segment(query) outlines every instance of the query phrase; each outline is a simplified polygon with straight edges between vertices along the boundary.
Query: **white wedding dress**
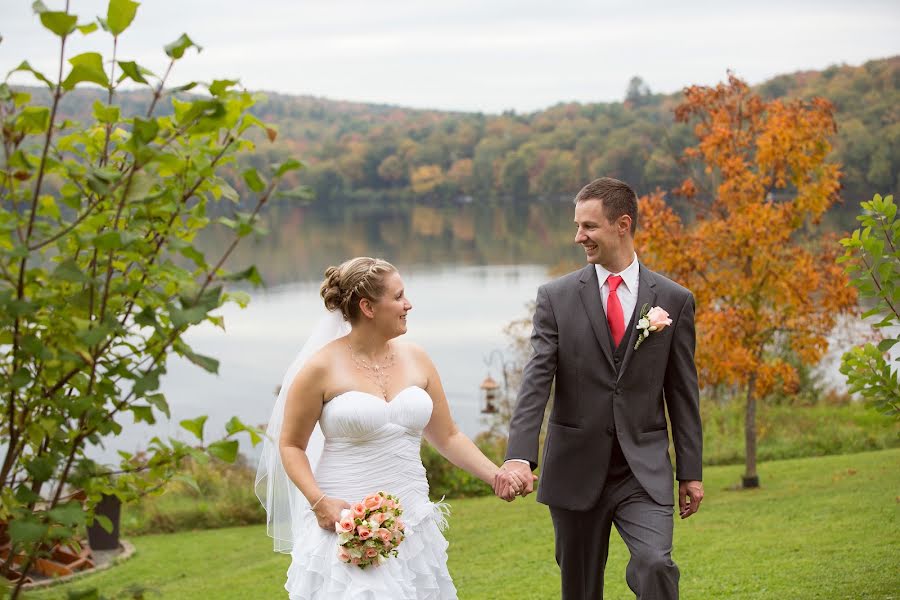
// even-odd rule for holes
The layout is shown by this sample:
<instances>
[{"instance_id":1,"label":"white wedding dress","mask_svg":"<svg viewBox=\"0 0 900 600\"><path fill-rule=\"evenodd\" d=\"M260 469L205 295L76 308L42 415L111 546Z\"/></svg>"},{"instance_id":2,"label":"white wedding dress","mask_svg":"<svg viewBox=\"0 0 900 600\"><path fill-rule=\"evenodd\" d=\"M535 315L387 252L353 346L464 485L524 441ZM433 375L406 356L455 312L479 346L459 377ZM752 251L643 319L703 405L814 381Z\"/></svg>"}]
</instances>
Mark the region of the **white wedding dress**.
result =
<instances>
[{"instance_id":1,"label":"white wedding dress","mask_svg":"<svg viewBox=\"0 0 900 600\"><path fill-rule=\"evenodd\" d=\"M286 587L291 600L438 600L457 599L457 594L447 568L447 542L441 532L446 523L446 506L429 501L425 470L420 459L421 434L432 414L432 399L422 388L411 386L398 393L390 402L366 392L351 391L338 395L324 405L319 422L325 437L325 446L315 472L316 481L326 495L353 503L379 490L397 496L401 503L406 536L398 548L398 555L380 566L363 569L340 561L337 557L337 533L319 528L314 514L306 508L299 520Z\"/></svg>"}]
</instances>

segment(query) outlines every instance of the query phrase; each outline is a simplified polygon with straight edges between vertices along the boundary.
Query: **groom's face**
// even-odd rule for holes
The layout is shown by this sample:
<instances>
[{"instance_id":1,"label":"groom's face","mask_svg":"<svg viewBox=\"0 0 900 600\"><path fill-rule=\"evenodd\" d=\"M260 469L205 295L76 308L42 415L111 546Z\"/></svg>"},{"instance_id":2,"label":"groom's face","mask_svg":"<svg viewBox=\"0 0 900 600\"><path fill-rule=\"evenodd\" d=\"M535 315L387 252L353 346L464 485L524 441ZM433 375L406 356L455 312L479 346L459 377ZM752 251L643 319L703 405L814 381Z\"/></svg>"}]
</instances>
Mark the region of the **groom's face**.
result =
<instances>
[{"instance_id":1,"label":"groom's face","mask_svg":"<svg viewBox=\"0 0 900 600\"><path fill-rule=\"evenodd\" d=\"M587 262L593 264L605 264L615 256L621 239L615 223L609 221L604 213L602 200L593 199L579 201L575 206L575 217L574 221L577 228L574 242L581 245L585 252Z\"/></svg>"}]
</instances>

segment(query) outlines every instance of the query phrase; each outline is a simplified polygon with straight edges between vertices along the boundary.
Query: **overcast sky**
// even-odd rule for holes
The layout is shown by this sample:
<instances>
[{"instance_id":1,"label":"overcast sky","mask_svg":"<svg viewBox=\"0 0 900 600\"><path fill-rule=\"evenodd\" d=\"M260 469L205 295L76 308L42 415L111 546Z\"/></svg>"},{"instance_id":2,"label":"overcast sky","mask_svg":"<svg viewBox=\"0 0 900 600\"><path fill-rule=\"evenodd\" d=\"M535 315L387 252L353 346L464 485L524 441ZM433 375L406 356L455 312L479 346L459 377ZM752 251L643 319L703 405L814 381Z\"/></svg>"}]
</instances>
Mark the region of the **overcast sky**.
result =
<instances>
[{"instance_id":1,"label":"overcast sky","mask_svg":"<svg viewBox=\"0 0 900 600\"><path fill-rule=\"evenodd\" d=\"M565 101L620 101L632 76L641 76L654 92L674 92L691 83L712 84L723 79L728 68L753 84L778 74L844 63L858 66L867 60L900 54L900 2L880 0L633 1L591 0L145 0L131 29L121 36L119 55L161 73L167 60L160 48L185 32L204 48L201 54L190 53L178 65L172 82L238 77L247 88L426 108L494 112L512 108L523 113ZM26 58L48 74L55 73L58 48L31 11L31 0L0 0L0 70L4 73ZM100 48L107 54L111 43L101 31L86 38L73 37L68 55ZM71 0L71 11L82 16L81 22L105 13L106 2ZM60 0L43 0L53 10L65 5Z\"/></svg>"}]
</instances>

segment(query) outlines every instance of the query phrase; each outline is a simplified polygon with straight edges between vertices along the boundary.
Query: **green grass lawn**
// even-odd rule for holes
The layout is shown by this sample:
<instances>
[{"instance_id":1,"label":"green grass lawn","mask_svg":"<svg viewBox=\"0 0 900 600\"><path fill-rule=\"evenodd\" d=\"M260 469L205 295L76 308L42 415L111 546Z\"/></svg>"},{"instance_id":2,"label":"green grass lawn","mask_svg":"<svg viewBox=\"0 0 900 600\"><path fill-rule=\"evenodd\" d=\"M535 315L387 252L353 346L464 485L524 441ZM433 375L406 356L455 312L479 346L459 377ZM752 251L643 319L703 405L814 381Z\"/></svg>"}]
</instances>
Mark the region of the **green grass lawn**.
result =
<instances>
[{"instance_id":1,"label":"green grass lawn","mask_svg":"<svg viewBox=\"0 0 900 600\"><path fill-rule=\"evenodd\" d=\"M763 487L752 492L731 490L743 469L738 466L712 467L706 470L706 497L700 514L675 524L675 559L681 569L681 597L686 600L738 599L900 599L900 449L857 454L762 463L760 470ZM73 583L26 595L31 599L66 598L67 592L95 587L108 598L130 598L129 588L145 590L144 598L219 599L284 598L283 584L289 557L274 554L262 526L234 528L132 538L138 553L123 565ZM450 569L462 599L550 599L558 597L558 573L554 560L552 527L547 509L529 497L509 505L493 498L454 500L450 531ZM633 598L623 580L627 551L614 531L606 577L607 598Z\"/></svg>"}]
</instances>

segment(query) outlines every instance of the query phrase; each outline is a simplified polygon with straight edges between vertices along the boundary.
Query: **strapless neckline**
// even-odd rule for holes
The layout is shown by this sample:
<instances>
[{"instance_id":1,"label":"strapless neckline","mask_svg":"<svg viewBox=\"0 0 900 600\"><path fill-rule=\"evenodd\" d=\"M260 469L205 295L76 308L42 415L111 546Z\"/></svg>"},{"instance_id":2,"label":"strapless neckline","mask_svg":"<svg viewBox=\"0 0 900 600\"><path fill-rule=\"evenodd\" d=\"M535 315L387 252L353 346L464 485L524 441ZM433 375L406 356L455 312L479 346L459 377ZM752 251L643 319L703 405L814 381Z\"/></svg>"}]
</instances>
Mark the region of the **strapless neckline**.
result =
<instances>
[{"instance_id":1,"label":"strapless neckline","mask_svg":"<svg viewBox=\"0 0 900 600\"><path fill-rule=\"evenodd\" d=\"M337 399L354 393L363 395L378 401L386 405L390 405L402 395L410 390L417 389L423 391L427 396L427 392L422 387L415 385L410 385L396 393L389 401L377 395L361 390L348 390L333 396L329 401L325 402L325 406L329 405Z\"/></svg>"}]
</instances>

